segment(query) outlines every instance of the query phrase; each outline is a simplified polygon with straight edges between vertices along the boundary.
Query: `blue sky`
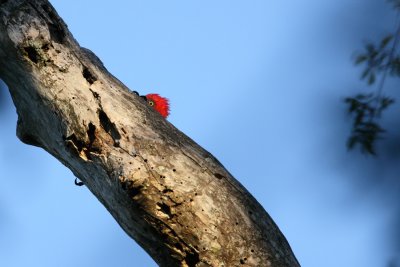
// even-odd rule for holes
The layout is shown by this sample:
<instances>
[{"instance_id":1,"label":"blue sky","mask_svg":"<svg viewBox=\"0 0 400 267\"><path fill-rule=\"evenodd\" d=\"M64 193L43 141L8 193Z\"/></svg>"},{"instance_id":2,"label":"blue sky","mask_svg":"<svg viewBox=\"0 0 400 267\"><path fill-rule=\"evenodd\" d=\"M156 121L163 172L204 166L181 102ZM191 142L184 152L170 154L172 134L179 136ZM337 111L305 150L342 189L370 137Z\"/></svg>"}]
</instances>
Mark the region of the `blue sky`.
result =
<instances>
[{"instance_id":1,"label":"blue sky","mask_svg":"<svg viewBox=\"0 0 400 267\"><path fill-rule=\"evenodd\" d=\"M346 151L345 142L351 126L340 99L359 90L363 85L358 79L360 70L351 65L351 57L366 39L376 39L394 29L394 14L389 5L377 0L371 0L235 1L112 1L70 1L52 0L53 4L79 43L95 52L111 72L130 88L143 94L155 92L170 98L172 108L170 122L216 156L225 166L259 201L274 219L288 240L302 266L315 267L347 267L384 266L398 251L389 241L398 206L394 205L399 188L390 183L398 177L398 169L389 168L397 159L382 158L374 159ZM8 94L0 114L0 184L0 266L16 267L23 266L156 266L149 256L125 234L107 211L86 188L74 186L72 173L43 150L22 144L15 136L16 113ZM385 125L395 125L399 107L395 105L384 119ZM394 83L388 83L387 92L393 94ZM391 135L400 134L395 127Z\"/></svg>"}]
</instances>

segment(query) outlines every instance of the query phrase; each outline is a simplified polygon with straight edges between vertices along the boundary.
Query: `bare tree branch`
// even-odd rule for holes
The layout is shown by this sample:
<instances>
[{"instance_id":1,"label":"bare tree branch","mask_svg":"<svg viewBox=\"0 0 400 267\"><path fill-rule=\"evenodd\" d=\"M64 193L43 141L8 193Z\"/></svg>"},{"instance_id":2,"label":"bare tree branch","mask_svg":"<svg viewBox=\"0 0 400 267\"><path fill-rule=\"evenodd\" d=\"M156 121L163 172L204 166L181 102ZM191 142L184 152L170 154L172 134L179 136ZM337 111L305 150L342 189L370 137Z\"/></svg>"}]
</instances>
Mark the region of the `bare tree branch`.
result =
<instances>
[{"instance_id":1,"label":"bare tree branch","mask_svg":"<svg viewBox=\"0 0 400 267\"><path fill-rule=\"evenodd\" d=\"M99 199L125 231L145 249L160 266L256 266L293 267L300 266L281 232L263 208L249 193L215 158L155 112L106 70L99 59L88 50L80 47L52 6L45 0L0 0L0 76L8 86L18 113L17 135L25 143L43 148L67 166L91 191Z\"/></svg>"}]
</instances>

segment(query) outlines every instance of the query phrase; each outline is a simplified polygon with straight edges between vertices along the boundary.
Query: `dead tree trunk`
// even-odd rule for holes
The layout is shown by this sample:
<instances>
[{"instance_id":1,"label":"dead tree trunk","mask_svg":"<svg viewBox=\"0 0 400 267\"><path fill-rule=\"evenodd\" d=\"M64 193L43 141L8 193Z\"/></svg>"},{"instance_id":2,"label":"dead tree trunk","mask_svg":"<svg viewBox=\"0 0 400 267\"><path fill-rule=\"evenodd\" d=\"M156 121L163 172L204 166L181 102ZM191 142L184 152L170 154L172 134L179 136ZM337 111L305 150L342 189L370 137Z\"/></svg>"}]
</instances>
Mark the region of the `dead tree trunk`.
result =
<instances>
[{"instance_id":1,"label":"dead tree trunk","mask_svg":"<svg viewBox=\"0 0 400 267\"><path fill-rule=\"evenodd\" d=\"M284 236L263 208L249 193L215 158L150 108L105 69L100 60L88 50L80 47L52 6L45 0L0 0L0 77L8 86L18 113L17 135L25 143L43 148L67 166L91 191L104 205L129 236L141 245L160 266L259 266L290 267L300 266Z\"/></svg>"}]
</instances>

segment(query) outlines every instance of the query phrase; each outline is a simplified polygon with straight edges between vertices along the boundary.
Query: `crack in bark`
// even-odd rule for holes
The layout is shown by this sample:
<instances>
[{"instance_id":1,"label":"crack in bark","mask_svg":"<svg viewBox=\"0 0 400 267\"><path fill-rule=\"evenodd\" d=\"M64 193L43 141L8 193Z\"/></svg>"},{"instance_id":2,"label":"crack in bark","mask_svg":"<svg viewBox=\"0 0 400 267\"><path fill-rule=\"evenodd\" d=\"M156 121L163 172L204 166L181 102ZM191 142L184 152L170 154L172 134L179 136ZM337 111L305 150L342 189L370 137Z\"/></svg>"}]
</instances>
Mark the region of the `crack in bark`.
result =
<instances>
[{"instance_id":1,"label":"crack in bark","mask_svg":"<svg viewBox=\"0 0 400 267\"><path fill-rule=\"evenodd\" d=\"M174 217L174 213L173 215L170 207L170 206L163 202L157 202L157 207L158 205L159 210L168 216L168 219L172 219Z\"/></svg>"},{"instance_id":2,"label":"crack in bark","mask_svg":"<svg viewBox=\"0 0 400 267\"><path fill-rule=\"evenodd\" d=\"M119 147L121 136L115 124L112 122L111 121L107 115L102 109L98 109L97 113L98 113L99 118L101 126L112 138L114 142L114 146L117 147Z\"/></svg>"},{"instance_id":3,"label":"crack in bark","mask_svg":"<svg viewBox=\"0 0 400 267\"><path fill-rule=\"evenodd\" d=\"M80 157L84 159L85 160L92 160L91 153L94 152L98 153L101 152L101 148L97 147L94 146L94 145L96 138L96 128L94 124L90 122L87 130L86 133L88 137L88 142L83 141L78 138L76 134L71 134L70 136L66 137L63 138L68 148Z\"/></svg>"},{"instance_id":4,"label":"crack in bark","mask_svg":"<svg viewBox=\"0 0 400 267\"><path fill-rule=\"evenodd\" d=\"M96 80L97 82L97 79L95 75L89 70L89 68L84 65L83 64L83 69L82 74L83 76L90 85L92 85Z\"/></svg>"},{"instance_id":5,"label":"crack in bark","mask_svg":"<svg viewBox=\"0 0 400 267\"><path fill-rule=\"evenodd\" d=\"M186 263L189 267L196 267L197 263L201 262L200 261L199 253L195 252L196 253L187 253L185 258L184 259Z\"/></svg>"},{"instance_id":6,"label":"crack in bark","mask_svg":"<svg viewBox=\"0 0 400 267\"><path fill-rule=\"evenodd\" d=\"M120 180L120 183L123 190L127 192L129 196L133 199L140 194L141 194L144 188L144 186L143 185L139 185L135 186L132 180Z\"/></svg>"},{"instance_id":7,"label":"crack in bark","mask_svg":"<svg viewBox=\"0 0 400 267\"><path fill-rule=\"evenodd\" d=\"M219 173L214 173L214 175L217 179L221 179L226 178L225 176Z\"/></svg>"},{"instance_id":8,"label":"crack in bark","mask_svg":"<svg viewBox=\"0 0 400 267\"><path fill-rule=\"evenodd\" d=\"M174 247L178 251L179 251L181 255L185 255L184 256L182 261L188 266L191 267L195 267L201 261L199 252L196 249L186 242L178 235L174 229L173 229L167 224L161 220L155 217L150 214L146 213L145 216L148 216L150 220L149 221L152 225L159 229L159 231L162 235L165 241L164 242L170 246Z\"/></svg>"},{"instance_id":9,"label":"crack in bark","mask_svg":"<svg viewBox=\"0 0 400 267\"><path fill-rule=\"evenodd\" d=\"M168 193L173 193L174 191L172 189L166 188L161 192L165 194Z\"/></svg>"},{"instance_id":10,"label":"crack in bark","mask_svg":"<svg viewBox=\"0 0 400 267\"><path fill-rule=\"evenodd\" d=\"M27 46L23 48L27 56L33 63L37 64L39 62L39 58L40 58L39 54L36 49L32 46Z\"/></svg>"},{"instance_id":11,"label":"crack in bark","mask_svg":"<svg viewBox=\"0 0 400 267\"><path fill-rule=\"evenodd\" d=\"M112 138L114 143L114 147L120 147L120 140L122 136L121 135L118 130L117 126L111 121L107 114L104 110L101 102L101 98L100 94L89 88L90 91L92 92L93 96L98 104L99 108L97 110L98 117L99 119L100 125L104 130ZM87 74L90 76L88 76L87 81L91 84L90 82L92 78L91 74Z\"/></svg>"}]
</instances>

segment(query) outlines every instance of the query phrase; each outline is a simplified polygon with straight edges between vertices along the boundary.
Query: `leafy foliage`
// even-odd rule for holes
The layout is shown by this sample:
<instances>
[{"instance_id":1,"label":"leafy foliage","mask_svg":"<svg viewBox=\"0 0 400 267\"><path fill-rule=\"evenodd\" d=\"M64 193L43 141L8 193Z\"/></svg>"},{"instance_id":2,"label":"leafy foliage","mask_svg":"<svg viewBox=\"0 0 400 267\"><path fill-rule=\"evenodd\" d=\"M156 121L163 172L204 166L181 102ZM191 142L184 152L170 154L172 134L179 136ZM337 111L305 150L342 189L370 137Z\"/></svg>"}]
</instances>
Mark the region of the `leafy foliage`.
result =
<instances>
[{"instance_id":1,"label":"leafy foliage","mask_svg":"<svg viewBox=\"0 0 400 267\"><path fill-rule=\"evenodd\" d=\"M358 145L363 153L376 155L375 147L376 141L383 138L382 136L385 131L378 123L383 111L395 102L394 98L382 96L385 79L389 75L393 77L400 77L400 55L396 54L397 44L400 32L400 27L395 34L390 34L382 38L377 44L371 43L366 43L364 47L364 51L356 55L354 62L357 65L363 65L364 68L361 74L361 80L365 80L368 86L374 85L379 77L380 79L376 92L365 94L359 94L355 96L345 98L344 101L348 108L348 113L352 116L353 122L352 130L350 136L347 141L347 146L350 151ZM400 9L400 0L390 0L394 7Z\"/></svg>"},{"instance_id":2,"label":"leafy foliage","mask_svg":"<svg viewBox=\"0 0 400 267\"><path fill-rule=\"evenodd\" d=\"M381 134L386 131L373 119L379 117L383 110L384 110L389 106L394 103L394 100L388 97L383 97L379 99L373 94L360 94L353 97L349 97L344 100L348 107L348 112L354 117L351 136L348 138L347 145L348 149L353 149L357 144L360 145L361 151L364 153L375 155L375 141L381 138ZM373 105L379 100L379 105L377 106Z\"/></svg>"},{"instance_id":3,"label":"leafy foliage","mask_svg":"<svg viewBox=\"0 0 400 267\"><path fill-rule=\"evenodd\" d=\"M379 45L375 45L372 43L367 43L365 46L365 51L357 56L355 60L355 64L359 65L363 63L366 65L364 71L362 72L361 79L365 79L367 81L368 85L372 85L376 80L377 74L385 69L389 63L389 59L390 51L387 51L386 46L392 41L393 37L392 35L388 35L382 39Z\"/></svg>"},{"instance_id":4,"label":"leafy foliage","mask_svg":"<svg viewBox=\"0 0 400 267\"><path fill-rule=\"evenodd\" d=\"M390 2L393 6L394 8L400 10L400 0L388 0L388 2Z\"/></svg>"}]
</instances>

